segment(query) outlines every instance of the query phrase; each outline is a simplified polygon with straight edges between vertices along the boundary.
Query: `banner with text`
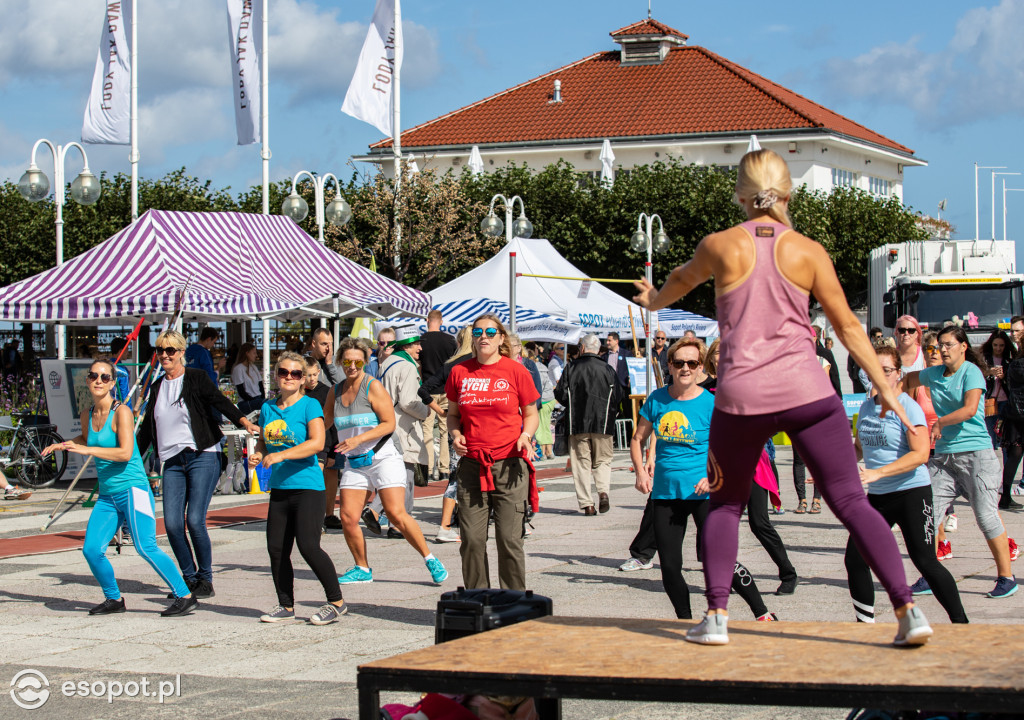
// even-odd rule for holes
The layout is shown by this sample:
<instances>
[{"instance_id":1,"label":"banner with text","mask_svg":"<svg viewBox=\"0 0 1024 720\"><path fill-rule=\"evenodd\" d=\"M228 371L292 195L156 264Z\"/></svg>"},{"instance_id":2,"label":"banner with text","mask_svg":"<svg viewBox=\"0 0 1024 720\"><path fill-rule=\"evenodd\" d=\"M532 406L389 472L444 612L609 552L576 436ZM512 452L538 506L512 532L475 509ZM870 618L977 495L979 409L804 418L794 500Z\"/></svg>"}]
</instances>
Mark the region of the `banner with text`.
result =
<instances>
[{"instance_id":1,"label":"banner with text","mask_svg":"<svg viewBox=\"0 0 1024 720\"><path fill-rule=\"evenodd\" d=\"M49 421L57 427L57 431L66 441L76 437L81 433L80 413L92 407L92 397L85 377L93 360L68 360L40 359L42 379L44 386ZM73 477L87 457L73 453L68 453L68 463L65 477ZM96 478L95 465L91 463L82 478Z\"/></svg>"},{"instance_id":2,"label":"banner with text","mask_svg":"<svg viewBox=\"0 0 1024 720\"><path fill-rule=\"evenodd\" d=\"M130 106L131 56L127 31L131 25L131 0L121 2L107 2L103 28L90 95L85 112L81 138L83 142L97 144L130 144Z\"/></svg>"},{"instance_id":3,"label":"banner with text","mask_svg":"<svg viewBox=\"0 0 1024 720\"><path fill-rule=\"evenodd\" d=\"M227 0L227 7L229 42L232 64L231 70L233 99L238 146L261 142L261 94L262 30L262 0Z\"/></svg>"},{"instance_id":4,"label":"banner with text","mask_svg":"<svg viewBox=\"0 0 1024 720\"><path fill-rule=\"evenodd\" d=\"M378 0L372 21L353 76L341 109L346 114L373 125L388 137L394 136L392 108L395 101L393 90L395 76L400 72L403 54L403 46L400 11L400 0Z\"/></svg>"}]
</instances>

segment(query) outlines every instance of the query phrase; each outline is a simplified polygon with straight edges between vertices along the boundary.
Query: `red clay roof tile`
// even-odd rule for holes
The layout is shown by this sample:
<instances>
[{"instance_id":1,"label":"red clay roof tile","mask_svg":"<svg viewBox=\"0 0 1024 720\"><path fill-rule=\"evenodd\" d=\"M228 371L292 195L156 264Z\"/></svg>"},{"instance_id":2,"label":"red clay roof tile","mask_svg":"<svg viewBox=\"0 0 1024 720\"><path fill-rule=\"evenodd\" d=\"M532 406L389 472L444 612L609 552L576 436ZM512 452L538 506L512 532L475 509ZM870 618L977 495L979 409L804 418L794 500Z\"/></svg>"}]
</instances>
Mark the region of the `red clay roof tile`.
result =
<instances>
[{"instance_id":1,"label":"red clay roof tile","mask_svg":"<svg viewBox=\"0 0 1024 720\"><path fill-rule=\"evenodd\" d=\"M912 156L913 150L697 45L672 47L661 64L622 66L619 51L599 52L403 132L402 145L407 148L481 145L575 139L628 138L717 133L752 133L775 130L819 128L845 135ZM552 103L553 80L560 79L562 102ZM375 150L391 147L390 137L369 146ZM636 27L639 23L616 32Z\"/></svg>"},{"instance_id":2,"label":"red clay roof tile","mask_svg":"<svg viewBox=\"0 0 1024 720\"><path fill-rule=\"evenodd\" d=\"M614 38L633 35L672 35L687 39L687 35L653 19L648 18L616 30L609 35Z\"/></svg>"}]
</instances>

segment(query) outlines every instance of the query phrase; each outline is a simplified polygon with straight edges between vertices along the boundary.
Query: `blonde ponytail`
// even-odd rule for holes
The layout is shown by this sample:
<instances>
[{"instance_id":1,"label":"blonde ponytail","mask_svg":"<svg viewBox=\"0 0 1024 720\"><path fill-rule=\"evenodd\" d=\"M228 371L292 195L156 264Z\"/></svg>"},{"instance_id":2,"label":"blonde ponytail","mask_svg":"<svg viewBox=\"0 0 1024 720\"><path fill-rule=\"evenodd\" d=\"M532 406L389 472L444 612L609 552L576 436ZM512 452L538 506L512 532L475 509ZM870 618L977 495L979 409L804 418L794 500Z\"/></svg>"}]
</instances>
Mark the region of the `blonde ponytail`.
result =
<instances>
[{"instance_id":1,"label":"blonde ponytail","mask_svg":"<svg viewBox=\"0 0 1024 720\"><path fill-rule=\"evenodd\" d=\"M750 208L761 210L778 222L791 227L792 223L788 211L788 202L792 188L792 182L788 166L783 158L771 150L762 149L745 154L740 162L736 187L736 200L745 200Z\"/></svg>"}]
</instances>

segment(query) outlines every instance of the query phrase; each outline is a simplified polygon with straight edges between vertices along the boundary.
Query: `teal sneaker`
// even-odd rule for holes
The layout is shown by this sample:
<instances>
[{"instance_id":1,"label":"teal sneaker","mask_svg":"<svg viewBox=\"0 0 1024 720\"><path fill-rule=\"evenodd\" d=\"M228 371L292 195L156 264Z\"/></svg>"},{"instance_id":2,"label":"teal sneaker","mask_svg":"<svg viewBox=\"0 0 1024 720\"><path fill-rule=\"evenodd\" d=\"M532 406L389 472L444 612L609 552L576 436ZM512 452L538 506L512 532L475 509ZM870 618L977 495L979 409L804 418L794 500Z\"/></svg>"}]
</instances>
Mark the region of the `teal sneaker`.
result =
<instances>
[{"instance_id":1,"label":"teal sneaker","mask_svg":"<svg viewBox=\"0 0 1024 720\"><path fill-rule=\"evenodd\" d=\"M372 568L368 571L357 566L353 566L342 575L338 577L339 584L354 584L369 583L373 582Z\"/></svg>"},{"instance_id":2,"label":"teal sneaker","mask_svg":"<svg viewBox=\"0 0 1024 720\"><path fill-rule=\"evenodd\" d=\"M439 585L448 578L448 572L438 558L434 557L426 561L426 565L431 575L433 582Z\"/></svg>"}]
</instances>

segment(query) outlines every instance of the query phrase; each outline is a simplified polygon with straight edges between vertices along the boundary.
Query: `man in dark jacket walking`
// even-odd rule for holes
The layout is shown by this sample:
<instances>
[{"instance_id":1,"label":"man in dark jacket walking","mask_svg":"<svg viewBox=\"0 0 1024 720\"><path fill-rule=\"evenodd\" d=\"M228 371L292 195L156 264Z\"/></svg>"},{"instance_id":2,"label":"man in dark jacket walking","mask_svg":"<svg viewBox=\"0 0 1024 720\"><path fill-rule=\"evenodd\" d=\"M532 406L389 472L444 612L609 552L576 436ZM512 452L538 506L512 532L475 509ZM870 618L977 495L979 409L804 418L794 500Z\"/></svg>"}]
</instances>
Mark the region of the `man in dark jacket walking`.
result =
<instances>
[{"instance_id":1,"label":"man in dark jacket walking","mask_svg":"<svg viewBox=\"0 0 1024 720\"><path fill-rule=\"evenodd\" d=\"M567 408L569 444L573 478L579 506L585 515L596 515L591 489L591 480L597 486L600 513L610 510L609 496L612 453L612 436L620 392L615 371L598 356L600 341L595 334L589 334L582 339L582 355L566 368L554 391L557 400Z\"/></svg>"}]
</instances>

